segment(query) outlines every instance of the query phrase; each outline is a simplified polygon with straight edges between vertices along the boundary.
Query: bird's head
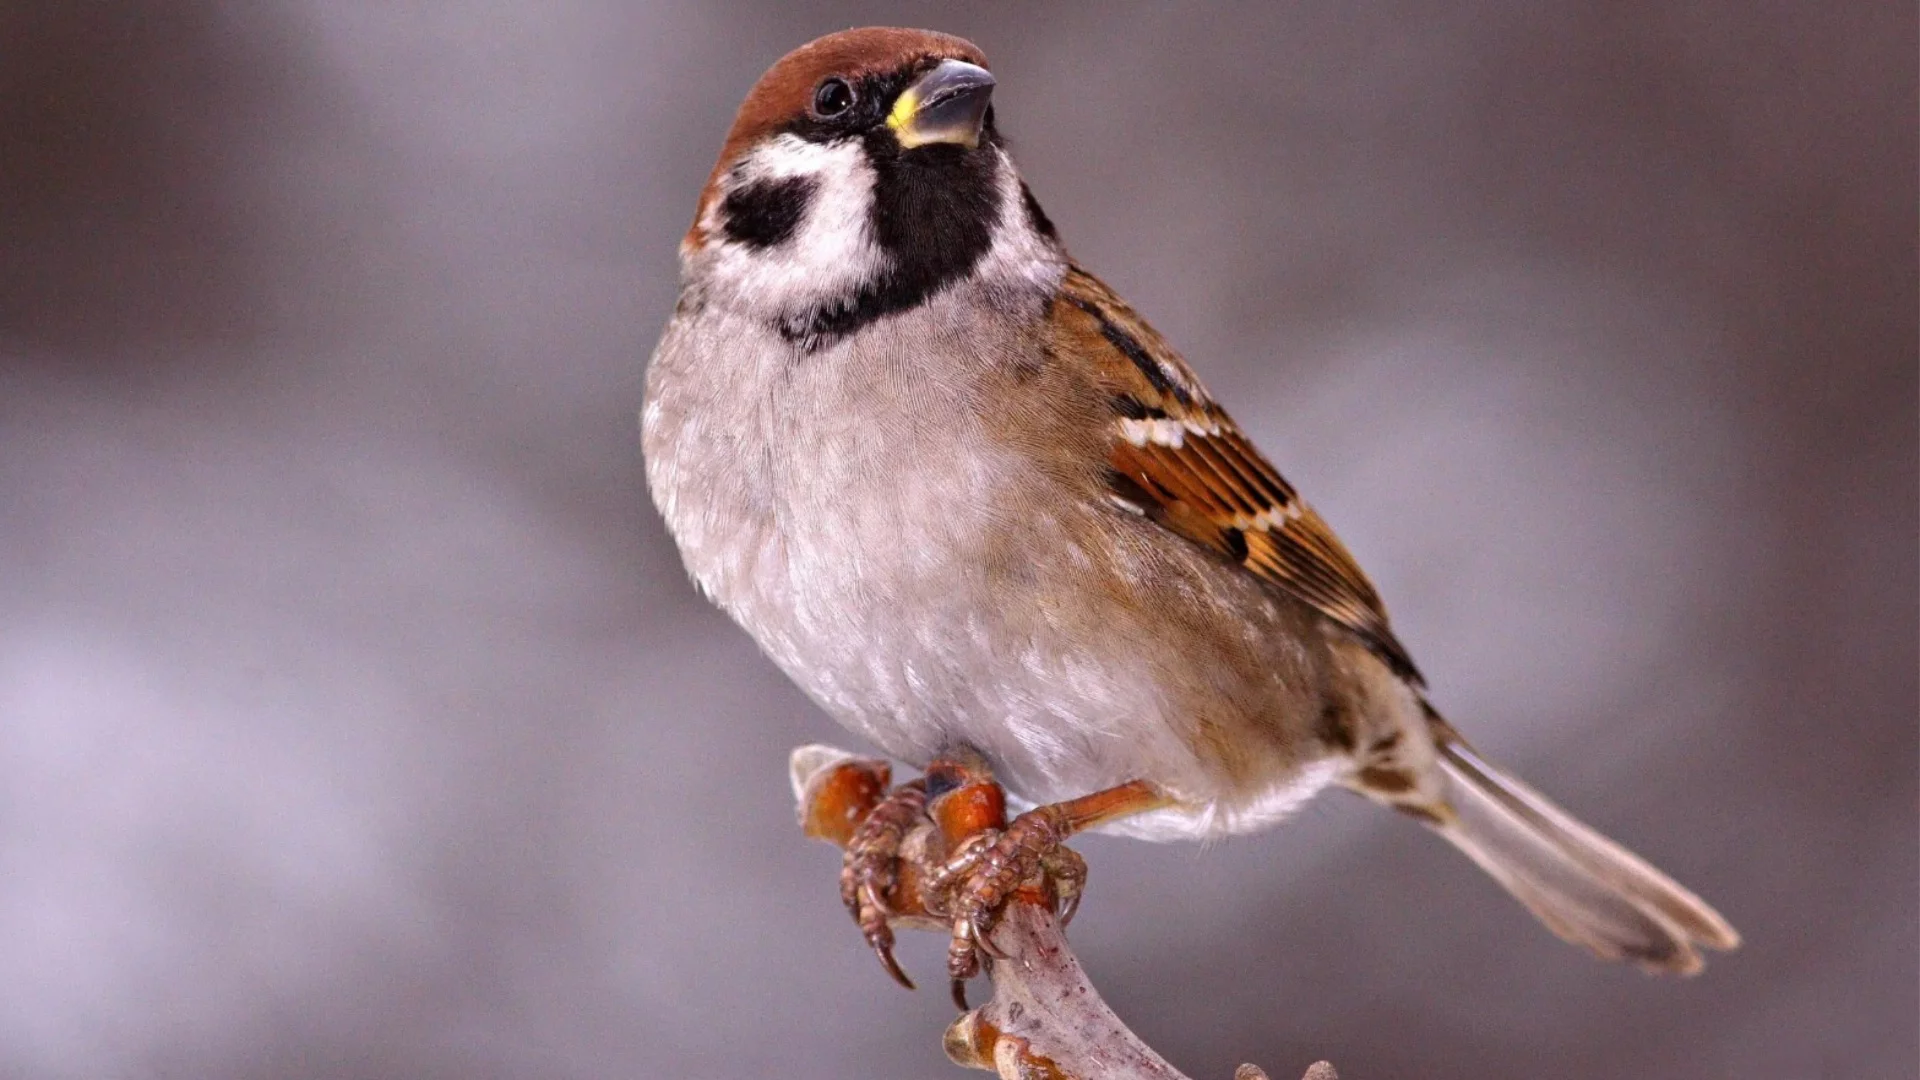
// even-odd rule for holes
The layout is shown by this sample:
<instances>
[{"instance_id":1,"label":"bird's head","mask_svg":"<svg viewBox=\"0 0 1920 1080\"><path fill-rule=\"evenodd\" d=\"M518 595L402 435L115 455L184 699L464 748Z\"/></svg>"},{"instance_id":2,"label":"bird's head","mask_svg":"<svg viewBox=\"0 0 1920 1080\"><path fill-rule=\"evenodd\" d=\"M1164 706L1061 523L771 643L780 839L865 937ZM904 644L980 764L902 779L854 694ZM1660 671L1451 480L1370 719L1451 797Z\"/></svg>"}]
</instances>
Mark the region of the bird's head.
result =
<instances>
[{"instance_id":1,"label":"bird's head","mask_svg":"<svg viewBox=\"0 0 1920 1080\"><path fill-rule=\"evenodd\" d=\"M979 48L957 37L918 29L865 28L824 36L785 55L760 78L741 106L707 184L681 251L689 278L734 307L767 314L794 340L817 344L919 303L954 282L982 273L997 255L1024 262L1053 247L1052 228L1025 189L995 127L991 99L995 81Z\"/></svg>"}]
</instances>

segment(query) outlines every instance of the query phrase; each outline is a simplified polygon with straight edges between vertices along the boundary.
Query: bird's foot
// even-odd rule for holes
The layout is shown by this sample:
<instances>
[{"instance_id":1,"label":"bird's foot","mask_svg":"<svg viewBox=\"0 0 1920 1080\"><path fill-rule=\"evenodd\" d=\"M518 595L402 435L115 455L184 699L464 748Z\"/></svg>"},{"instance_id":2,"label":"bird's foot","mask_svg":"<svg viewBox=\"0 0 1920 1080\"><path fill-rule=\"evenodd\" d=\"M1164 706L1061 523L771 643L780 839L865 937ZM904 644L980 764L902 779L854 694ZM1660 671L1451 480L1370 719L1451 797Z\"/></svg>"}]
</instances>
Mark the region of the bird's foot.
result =
<instances>
[{"instance_id":1,"label":"bird's foot","mask_svg":"<svg viewBox=\"0 0 1920 1080\"><path fill-rule=\"evenodd\" d=\"M981 970L981 956L998 957L989 936L1009 903L1017 900L1045 906L1067 922L1077 906L1087 875L1086 862L1063 844L1076 832L1169 803L1156 786L1139 780L1075 799L1036 808L1007 821L1003 792L982 755L962 746L937 755L922 778L885 792L884 764L857 761L835 773L855 791L833 803L839 808L817 827L823 837L847 836L841 879L842 899L885 969L906 988L914 987L893 956L893 921L920 924L931 918L952 928L948 964L957 1002L964 1002L963 983Z\"/></svg>"},{"instance_id":2,"label":"bird's foot","mask_svg":"<svg viewBox=\"0 0 1920 1080\"><path fill-rule=\"evenodd\" d=\"M1074 830L1069 815L1058 805L1041 807L1018 816L1003 829L987 828L963 840L927 883L927 893L940 913L951 919L952 931L948 954L949 973L957 986L980 972L982 954L998 958L989 936L1008 904L1017 898L1033 900L1056 911L1063 925L1073 917L1088 874L1084 859L1063 844Z\"/></svg>"},{"instance_id":3,"label":"bird's foot","mask_svg":"<svg viewBox=\"0 0 1920 1080\"><path fill-rule=\"evenodd\" d=\"M894 936L888 919L893 914L887 899L899 883L901 847L908 832L925 815L927 798L925 780L914 780L888 791L859 824L846 846L840 878L841 898L886 971L901 985L912 990L914 986L893 955Z\"/></svg>"}]
</instances>

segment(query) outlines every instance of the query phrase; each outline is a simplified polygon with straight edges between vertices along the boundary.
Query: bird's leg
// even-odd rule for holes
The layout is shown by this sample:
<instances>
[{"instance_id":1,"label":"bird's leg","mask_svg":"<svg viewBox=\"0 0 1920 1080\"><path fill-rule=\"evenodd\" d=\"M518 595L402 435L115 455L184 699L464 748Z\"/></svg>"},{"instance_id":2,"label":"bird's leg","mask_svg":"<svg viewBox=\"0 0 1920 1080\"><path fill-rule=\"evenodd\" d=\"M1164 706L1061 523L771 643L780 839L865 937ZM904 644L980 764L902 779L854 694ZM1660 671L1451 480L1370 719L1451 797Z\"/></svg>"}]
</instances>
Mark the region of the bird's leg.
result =
<instances>
[{"instance_id":1,"label":"bird's leg","mask_svg":"<svg viewBox=\"0 0 1920 1080\"><path fill-rule=\"evenodd\" d=\"M898 883L901 845L908 831L922 818L927 804L925 778L905 783L887 792L861 821L846 844L840 880L841 898L890 976L910 990L915 986L893 956L894 937L889 923L890 909L886 899Z\"/></svg>"},{"instance_id":2,"label":"bird's leg","mask_svg":"<svg viewBox=\"0 0 1920 1080\"><path fill-rule=\"evenodd\" d=\"M979 973L979 953L992 948L986 939L1007 903L1020 889L1033 885L1042 889L1042 901L1058 905L1063 922L1071 917L1086 877L1084 860L1062 845L1071 836L1101 824L1168 805L1171 800L1158 787L1145 781L1134 781L1074 799L1035 808L1018 816L1003 829L990 825L969 829L950 829L947 819L954 813L938 803L929 810L954 844L948 858L927 883L927 894L944 898L943 914L952 920L953 934L949 950L949 973L957 984ZM941 790L940 777L929 767L930 790ZM941 800L951 800L965 788L941 794Z\"/></svg>"}]
</instances>

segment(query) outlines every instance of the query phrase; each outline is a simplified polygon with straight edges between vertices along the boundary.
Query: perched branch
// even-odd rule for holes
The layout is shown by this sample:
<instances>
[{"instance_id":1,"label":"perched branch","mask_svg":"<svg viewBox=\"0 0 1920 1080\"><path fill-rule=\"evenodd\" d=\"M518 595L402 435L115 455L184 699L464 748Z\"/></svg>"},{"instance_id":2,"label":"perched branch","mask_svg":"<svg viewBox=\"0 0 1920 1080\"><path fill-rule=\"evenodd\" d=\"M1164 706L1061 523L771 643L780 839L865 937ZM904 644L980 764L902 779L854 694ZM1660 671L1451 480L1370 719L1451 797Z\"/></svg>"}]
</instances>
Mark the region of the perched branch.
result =
<instances>
[{"instance_id":1,"label":"perched branch","mask_svg":"<svg viewBox=\"0 0 1920 1080\"><path fill-rule=\"evenodd\" d=\"M950 1059L963 1066L994 1072L1006 1080L1187 1080L1125 1026L1101 998L1070 949L1055 913L1058 906L1050 881L1037 880L1018 892L986 940L987 967L995 993L985 1005L966 1010L945 1032L944 1047ZM937 914L943 901L929 888L952 852L982 830L1004 828L1003 796L988 776L971 795L964 790L932 800L901 842L899 869L883 897L891 926L951 933L951 923ZM888 763L817 745L792 752L791 776L805 833L845 848L868 813L885 797L891 781ZM1331 1066L1322 1061L1310 1067L1302 1080L1338 1080ZM1234 1080L1268 1080L1256 1066L1241 1065Z\"/></svg>"}]
</instances>

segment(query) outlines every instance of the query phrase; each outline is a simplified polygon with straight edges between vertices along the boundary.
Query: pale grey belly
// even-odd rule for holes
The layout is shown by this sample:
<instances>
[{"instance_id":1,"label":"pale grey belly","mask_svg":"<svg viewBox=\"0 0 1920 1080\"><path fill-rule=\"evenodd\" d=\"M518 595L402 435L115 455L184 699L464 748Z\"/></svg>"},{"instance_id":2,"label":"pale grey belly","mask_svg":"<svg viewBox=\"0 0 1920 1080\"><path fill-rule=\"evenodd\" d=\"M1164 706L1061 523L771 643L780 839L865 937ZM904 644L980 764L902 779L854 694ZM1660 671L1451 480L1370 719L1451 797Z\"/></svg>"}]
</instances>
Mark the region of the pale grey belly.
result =
<instances>
[{"instance_id":1,"label":"pale grey belly","mask_svg":"<svg viewBox=\"0 0 1920 1080\"><path fill-rule=\"evenodd\" d=\"M897 554L867 551L858 560L845 559L844 536L784 530L780 555L757 557L756 587L729 606L772 658L837 721L896 758L918 765L957 741L985 752L1010 790L1031 803L1059 801L1140 778L1156 782L1187 799L1189 808L1123 823L1112 830L1161 840L1242 830L1268 825L1332 778L1301 730L1320 706L1319 675L1309 651L1288 644L1301 628L1285 625L1285 610L1269 605L1271 641L1194 642L1190 628L1206 620L1205 593L1191 583L1148 592L1151 602L1119 603L1109 581L1111 553L1075 551L1068 537L1085 531L1037 521L1023 546L1050 562L988 578L952 536L907 538ZM1243 743L1254 775L1232 775L1200 746L1201 733ZM1182 548L1181 557L1131 568L1134 572L1211 575L1225 570ZM1212 587L1256 606L1264 595L1223 575Z\"/></svg>"},{"instance_id":2,"label":"pale grey belly","mask_svg":"<svg viewBox=\"0 0 1920 1080\"><path fill-rule=\"evenodd\" d=\"M919 765L954 742L966 742L990 756L1007 784L1035 802L1071 797L1150 773L1180 772L1187 753L1165 723L1162 693L1148 664L1077 637L1076 620L1050 616L1038 577L1030 591L1003 580L988 583L975 569L954 561L913 568L870 552L854 573L837 572L798 552L785 582L776 581L742 607L742 621L777 663L835 719L899 759ZM804 538L787 546L805 549Z\"/></svg>"}]
</instances>

